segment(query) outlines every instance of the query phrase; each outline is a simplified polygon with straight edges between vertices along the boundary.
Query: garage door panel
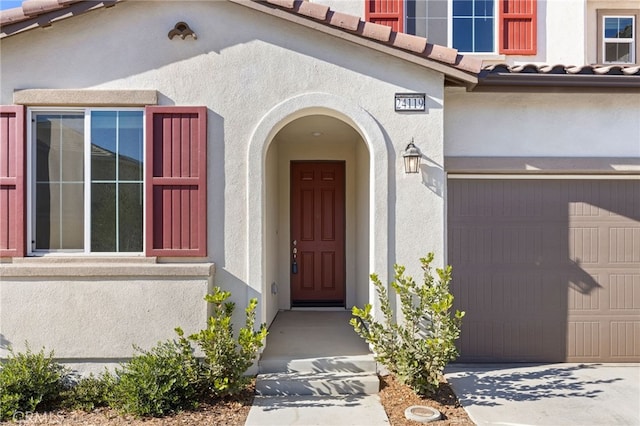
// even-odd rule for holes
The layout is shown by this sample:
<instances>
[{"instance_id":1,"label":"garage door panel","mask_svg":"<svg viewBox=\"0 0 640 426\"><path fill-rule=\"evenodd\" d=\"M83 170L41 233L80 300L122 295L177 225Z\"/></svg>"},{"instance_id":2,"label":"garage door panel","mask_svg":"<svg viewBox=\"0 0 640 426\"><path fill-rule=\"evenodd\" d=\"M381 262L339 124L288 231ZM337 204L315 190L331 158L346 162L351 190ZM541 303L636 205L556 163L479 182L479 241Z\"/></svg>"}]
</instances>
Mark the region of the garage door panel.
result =
<instances>
[{"instance_id":1,"label":"garage door panel","mask_svg":"<svg viewBox=\"0 0 640 426\"><path fill-rule=\"evenodd\" d=\"M452 286L456 307L466 311L460 342L461 361L550 361L605 362L640 361L640 211L640 181L557 179L478 180L450 179L448 192L449 262L453 265L454 275Z\"/></svg>"}]
</instances>

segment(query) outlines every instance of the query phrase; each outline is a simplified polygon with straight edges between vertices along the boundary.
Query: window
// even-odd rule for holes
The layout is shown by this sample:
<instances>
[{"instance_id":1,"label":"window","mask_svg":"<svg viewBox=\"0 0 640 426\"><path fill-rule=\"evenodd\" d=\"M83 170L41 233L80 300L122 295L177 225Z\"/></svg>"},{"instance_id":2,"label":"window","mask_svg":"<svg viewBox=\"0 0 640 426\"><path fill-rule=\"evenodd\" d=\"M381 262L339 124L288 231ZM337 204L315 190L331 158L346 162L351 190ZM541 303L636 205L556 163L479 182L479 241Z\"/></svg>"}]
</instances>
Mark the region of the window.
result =
<instances>
[{"instance_id":1,"label":"window","mask_svg":"<svg viewBox=\"0 0 640 426\"><path fill-rule=\"evenodd\" d=\"M635 16L605 16L602 17L603 36L602 41L603 63L612 64L620 64L635 63L635 59L634 55L635 51Z\"/></svg>"},{"instance_id":2,"label":"window","mask_svg":"<svg viewBox=\"0 0 640 426\"><path fill-rule=\"evenodd\" d=\"M495 51L494 45L495 19L495 7L494 0L453 0L452 7L452 46L462 52L486 52L490 53Z\"/></svg>"},{"instance_id":3,"label":"window","mask_svg":"<svg viewBox=\"0 0 640 426\"><path fill-rule=\"evenodd\" d=\"M33 221L31 230L32 240L31 252L136 253L143 252L143 177L144 115L142 110L98 110L72 111L34 111L32 115L33 129L32 138L35 142L33 153L34 176L32 201Z\"/></svg>"},{"instance_id":4,"label":"window","mask_svg":"<svg viewBox=\"0 0 640 426\"><path fill-rule=\"evenodd\" d=\"M140 253L148 256L187 257L207 257L207 107L148 106L143 109L69 108L50 109L0 105L0 230L0 257L22 257L29 254L68 253ZM31 120L25 135L25 116Z\"/></svg>"}]
</instances>

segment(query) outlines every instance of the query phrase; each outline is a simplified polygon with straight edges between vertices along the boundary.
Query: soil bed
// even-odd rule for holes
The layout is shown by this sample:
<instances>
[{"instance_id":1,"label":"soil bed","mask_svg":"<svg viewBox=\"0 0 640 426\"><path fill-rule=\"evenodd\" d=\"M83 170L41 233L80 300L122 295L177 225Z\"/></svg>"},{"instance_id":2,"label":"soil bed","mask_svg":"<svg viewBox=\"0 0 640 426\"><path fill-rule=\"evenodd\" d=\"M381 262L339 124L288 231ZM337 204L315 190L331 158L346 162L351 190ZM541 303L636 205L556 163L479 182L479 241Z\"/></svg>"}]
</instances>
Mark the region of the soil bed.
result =
<instances>
[{"instance_id":1,"label":"soil bed","mask_svg":"<svg viewBox=\"0 0 640 426\"><path fill-rule=\"evenodd\" d=\"M82 426L123 425L146 426L243 426L246 420L254 397L254 387L252 386L236 397L214 400L203 403L196 410L182 412L167 417L138 419L130 416L122 416L113 410L106 408L100 408L88 413L81 411L58 411L32 414L25 416L17 416L14 423L2 422L1 425L49 425ZM433 397L420 398L407 386L400 383L392 376L385 376L381 378L380 398L392 426L417 426L421 423L405 419L404 410L413 405L426 405L440 411L443 415L442 420L427 423L436 426L453 425L474 426L466 412L460 405L456 396L446 382L441 383L439 391Z\"/></svg>"}]
</instances>

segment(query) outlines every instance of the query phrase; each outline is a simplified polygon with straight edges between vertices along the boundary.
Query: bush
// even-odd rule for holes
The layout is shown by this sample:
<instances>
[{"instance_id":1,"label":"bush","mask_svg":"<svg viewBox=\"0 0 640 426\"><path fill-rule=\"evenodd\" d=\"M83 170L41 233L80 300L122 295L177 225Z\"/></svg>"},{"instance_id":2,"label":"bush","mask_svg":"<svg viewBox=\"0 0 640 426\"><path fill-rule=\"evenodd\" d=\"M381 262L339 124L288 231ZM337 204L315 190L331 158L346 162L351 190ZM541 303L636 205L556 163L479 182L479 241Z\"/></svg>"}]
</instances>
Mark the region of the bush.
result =
<instances>
[{"instance_id":1,"label":"bush","mask_svg":"<svg viewBox=\"0 0 640 426\"><path fill-rule=\"evenodd\" d=\"M388 293L376 273L371 275L378 297L383 318L382 323L375 320L371 312L372 307L368 304L362 309L355 307L351 310L355 318L351 318L351 324L359 335L372 345L377 359L396 375L401 382L407 384L419 395L433 394L437 389L445 366L459 355L453 341L459 338L461 321L465 313L456 310L452 317L453 296L449 291L449 284L451 280L451 267L436 269L437 279L433 275L431 266L434 256L432 252L420 260L424 274L424 284L419 285L410 277L405 275L405 266L394 265L395 279L391 284L399 298L403 320L399 322L394 320Z\"/></svg>"},{"instance_id":2,"label":"bush","mask_svg":"<svg viewBox=\"0 0 640 426\"><path fill-rule=\"evenodd\" d=\"M107 372L98 377L92 375L83 378L78 381L69 389L64 392L63 397L63 407L74 410L78 409L89 412L99 407L109 406L109 402L113 399L113 391L116 381L115 377Z\"/></svg>"},{"instance_id":3,"label":"bush","mask_svg":"<svg viewBox=\"0 0 640 426\"><path fill-rule=\"evenodd\" d=\"M147 352L137 349L140 353L116 370L118 379L113 386L112 400L110 405L122 412L140 416L148 416L159 417L174 412L192 408L197 405L201 390L200 381L200 367L189 347L173 341L162 342Z\"/></svg>"},{"instance_id":4,"label":"bush","mask_svg":"<svg viewBox=\"0 0 640 426\"><path fill-rule=\"evenodd\" d=\"M64 384L68 377L68 372L63 366L53 360L53 351L46 355L44 348L37 353L33 353L28 346L26 352L15 354L12 350L9 357L0 370L0 420L10 419L19 412L25 413L48 408L59 401L60 395L64 388Z\"/></svg>"},{"instance_id":5,"label":"bush","mask_svg":"<svg viewBox=\"0 0 640 426\"><path fill-rule=\"evenodd\" d=\"M233 334L232 315L235 308L235 303L225 301L230 297L231 293L216 287L212 294L205 295L205 300L213 306L213 312L208 321L208 327L188 337L189 340L196 342L204 353L204 379L208 392L214 396L220 396L238 393L246 387L249 379L244 374L253 363L267 335L266 325L262 324L258 331L254 331L255 321L255 312L257 305L257 299L251 299L245 311L246 317L245 326L239 330L239 334L236 341ZM183 332L180 328L175 328L184 346L188 344Z\"/></svg>"}]
</instances>

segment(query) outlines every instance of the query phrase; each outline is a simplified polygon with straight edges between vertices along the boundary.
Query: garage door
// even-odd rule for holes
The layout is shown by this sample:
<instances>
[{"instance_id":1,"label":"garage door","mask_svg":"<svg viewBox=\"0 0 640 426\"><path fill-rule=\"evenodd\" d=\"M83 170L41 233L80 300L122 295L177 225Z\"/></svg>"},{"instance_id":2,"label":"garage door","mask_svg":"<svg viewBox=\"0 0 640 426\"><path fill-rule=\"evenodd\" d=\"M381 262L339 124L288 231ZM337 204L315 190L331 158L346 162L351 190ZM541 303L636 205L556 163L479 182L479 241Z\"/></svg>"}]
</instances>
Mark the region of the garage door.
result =
<instances>
[{"instance_id":1,"label":"garage door","mask_svg":"<svg viewBox=\"0 0 640 426\"><path fill-rule=\"evenodd\" d=\"M640 180L528 179L472 179L450 178L448 184L448 261L453 267L452 289L458 309L466 311L460 341L461 361L485 362L504 361L640 362Z\"/></svg>"}]
</instances>

